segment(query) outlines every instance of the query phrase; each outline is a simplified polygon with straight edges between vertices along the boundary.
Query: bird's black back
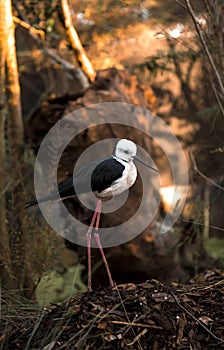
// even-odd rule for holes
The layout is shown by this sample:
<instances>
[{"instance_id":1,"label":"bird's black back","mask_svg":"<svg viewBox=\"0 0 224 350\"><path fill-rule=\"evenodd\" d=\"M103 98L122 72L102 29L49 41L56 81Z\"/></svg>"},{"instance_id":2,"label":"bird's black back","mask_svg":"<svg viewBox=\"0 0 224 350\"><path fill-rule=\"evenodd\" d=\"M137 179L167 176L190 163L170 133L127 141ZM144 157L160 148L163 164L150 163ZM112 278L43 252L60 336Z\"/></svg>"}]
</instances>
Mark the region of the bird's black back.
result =
<instances>
[{"instance_id":1,"label":"bird's black back","mask_svg":"<svg viewBox=\"0 0 224 350\"><path fill-rule=\"evenodd\" d=\"M100 192L111 186L113 182L121 177L123 172L125 168L124 165L115 159L111 157L111 158L105 160L98 164L94 170L91 177L91 183L92 191L96 191Z\"/></svg>"}]
</instances>

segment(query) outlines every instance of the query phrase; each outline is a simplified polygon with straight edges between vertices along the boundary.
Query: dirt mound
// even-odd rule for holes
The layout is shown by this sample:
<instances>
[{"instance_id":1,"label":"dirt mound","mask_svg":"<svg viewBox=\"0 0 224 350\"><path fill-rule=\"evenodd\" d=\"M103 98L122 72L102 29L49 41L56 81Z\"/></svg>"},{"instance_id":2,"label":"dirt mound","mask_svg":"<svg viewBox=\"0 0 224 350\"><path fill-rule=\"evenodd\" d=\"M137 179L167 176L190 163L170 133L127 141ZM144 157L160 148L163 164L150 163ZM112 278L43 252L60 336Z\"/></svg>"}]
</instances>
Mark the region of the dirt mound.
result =
<instances>
[{"instance_id":1,"label":"dirt mound","mask_svg":"<svg viewBox=\"0 0 224 350\"><path fill-rule=\"evenodd\" d=\"M223 287L224 277L223 271L207 271L204 275L199 275L187 285L172 284L168 287L155 280L151 280L138 285L132 284L120 285L113 289L100 289L85 293L60 304L45 309L38 313L29 315L23 311L17 319L7 318L14 330L5 336L5 349L69 349L185 349L202 350L221 349L224 345L224 340L220 339L224 336L224 316L223 303L224 291Z\"/></svg>"}]
</instances>

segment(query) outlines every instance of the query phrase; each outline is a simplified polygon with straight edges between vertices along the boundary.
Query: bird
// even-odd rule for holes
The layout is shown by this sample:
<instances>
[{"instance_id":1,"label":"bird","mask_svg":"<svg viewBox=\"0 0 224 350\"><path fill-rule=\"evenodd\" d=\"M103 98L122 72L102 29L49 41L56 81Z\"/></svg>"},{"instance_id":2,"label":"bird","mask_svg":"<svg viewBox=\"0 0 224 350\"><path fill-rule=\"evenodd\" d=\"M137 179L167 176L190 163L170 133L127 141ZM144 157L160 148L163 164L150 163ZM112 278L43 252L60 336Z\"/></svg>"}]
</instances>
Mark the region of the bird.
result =
<instances>
[{"instance_id":1,"label":"bird","mask_svg":"<svg viewBox=\"0 0 224 350\"><path fill-rule=\"evenodd\" d=\"M103 202L111 200L114 197L119 195L133 186L137 177L137 170L133 160L136 160L159 174L158 170L147 163L137 156L137 146L133 141L126 139L119 139L115 145L112 155L104 158L94 160L84 166L70 178L58 185L58 189L54 191L47 196L27 202L26 204L26 208L36 205L36 204L58 200L58 192L60 195L60 200L64 200L75 196L82 193L86 193L92 191L97 199L97 204L90 224L86 236L88 267L88 290L91 290L91 242L92 234L94 231L94 237L101 254L107 273L111 287L114 288L114 282L112 278L108 263L101 244L100 237L98 232Z\"/></svg>"}]
</instances>

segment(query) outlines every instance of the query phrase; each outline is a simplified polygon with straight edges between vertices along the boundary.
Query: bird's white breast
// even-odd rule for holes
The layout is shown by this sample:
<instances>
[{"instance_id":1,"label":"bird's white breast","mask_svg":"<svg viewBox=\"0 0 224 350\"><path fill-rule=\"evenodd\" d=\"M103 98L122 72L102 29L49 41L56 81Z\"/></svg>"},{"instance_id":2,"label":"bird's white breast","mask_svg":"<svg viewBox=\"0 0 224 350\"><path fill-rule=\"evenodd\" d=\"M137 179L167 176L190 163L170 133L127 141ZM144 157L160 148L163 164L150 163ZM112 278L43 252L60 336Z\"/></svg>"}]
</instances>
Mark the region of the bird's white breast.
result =
<instances>
[{"instance_id":1,"label":"bird's white breast","mask_svg":"<svg viewBox=\"0 0 224 350\"><path fill-rule=\"evenodd\" d=\"M110 187L100 193L101 196L105 196L110 193L111 193L112 196L116 196L120 194L128 189L135 183L137 176L137 170L134 163L131 161L132 162L127 162L120 160L119 160L125 167L125 168L121 177L114 181Z\"/></svg>"}]
</instances>

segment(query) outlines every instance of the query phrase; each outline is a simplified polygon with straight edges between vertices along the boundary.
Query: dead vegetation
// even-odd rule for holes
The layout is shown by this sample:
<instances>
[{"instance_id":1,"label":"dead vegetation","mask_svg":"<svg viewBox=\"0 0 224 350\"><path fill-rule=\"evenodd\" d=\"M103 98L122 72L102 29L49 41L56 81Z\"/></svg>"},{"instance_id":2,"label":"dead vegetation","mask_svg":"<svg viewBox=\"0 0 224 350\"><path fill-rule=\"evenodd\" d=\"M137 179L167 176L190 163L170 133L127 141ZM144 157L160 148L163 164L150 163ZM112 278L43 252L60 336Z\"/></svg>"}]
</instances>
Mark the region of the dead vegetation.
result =
<instances>
[{"instance_id":1,"label":"dead vegetation","mask_svg":"<svg viewBox=\"0 0 224 350\"><path fill-rule=\"evenodd\" d=\"M200 350L221 349L224 345L224 313L223 306L224 290L223 286L224 280L224 273L218 270L214 271L208 271L194 278L187 285L173 284L166 286L154 279L137 285L133 284L120 285L114 288L102 288L76 296L62 303L32 313L19 310L10 314L6 303L3 304L3 323L1 339L4 343L4 349L58 349L162 349ZM7 334L3 333L7 326Z\"/></svg>"}]
</instances>

